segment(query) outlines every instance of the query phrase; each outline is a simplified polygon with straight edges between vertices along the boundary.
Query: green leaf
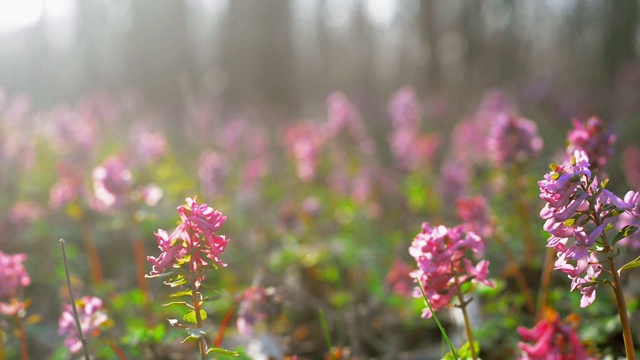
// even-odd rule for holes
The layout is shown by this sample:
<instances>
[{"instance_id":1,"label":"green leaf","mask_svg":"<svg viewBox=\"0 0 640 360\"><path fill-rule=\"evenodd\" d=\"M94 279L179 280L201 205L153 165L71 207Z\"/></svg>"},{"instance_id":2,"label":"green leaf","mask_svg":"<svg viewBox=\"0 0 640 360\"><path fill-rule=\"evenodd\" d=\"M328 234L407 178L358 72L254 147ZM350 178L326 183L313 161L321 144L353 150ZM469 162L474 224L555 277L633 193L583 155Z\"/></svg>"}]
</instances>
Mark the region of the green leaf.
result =
<instances>
[{"instance_id":1,"label":"green leaf","mask_svg":"<svg viewBox=\"0 0 640 360\"><path fill-rule=\"evenodd\" d=\"M161 305L167 307L165 306L176 305L182 305L186 306L190 308L194 308L193 307L192 305L188 303L183 301L178 301L180 302L174 302L164 303Z\"/></svg>"},{"instance_id":2,"label":"green leaf","mask_svg":"<svg viewBox=\"0 0 640 360\"><path fill-rule=\"evenodd\" d=\"M627 225L622 228L616 235L612 241L612 245L623 239L627 237L638 230L638 226Z\"/></svg>"},{"instance_id":3,"label":"green leaf","mask_svg":"<svg viewBox=\"0 0 640 360\"><path fill-rule=\"evenodd\" d=\"M627 270L635 268L640 267L640 257L637 257L637 258L628 263L621 267L618 271L618 273L620 273L624 270Z\"/></svg>"},{"instance_id":4,"label":"green leaf","mask_svg":"<svg viewBox=\"0 0 640 360\"><path fill-rule=\"evenodd\" d=\"M207 354L212 353L220 354L225 355L237 357L240 354L236 351L232 351L224 349L218 348L211 348L207 350Z\"/></svg>"},{"instance_id":5,"label":"green leaf","mask_svg":"<svg viewBox=\"0 0 640 360\"><path fill-rule=\"evenodd\" d=\"M183 290L185 291L180 291L169 295L170 298L172 298L184 296L192 296L192 290Z\"/></svg>"},{"instance_id":6,"label":"green leaf","mask_svg":"<svg viewBox=\"0 0 640 360\"><path fill-rule=\"evenodd\" d=\"M171 287L177 287L186 284L186 280L184 276L180 275L177 275L179 276L175 279L174 279L164 282L165 285L169 285Z\"/></svg>"},{"instance_id":7,"label":"green leaf","mask_svg":"<svg viewBox=\"0 0 640 360\"><path fill-rule=\"evenodd\" d=\"M196 313L193 310L186 313L183 318L184 321L192 323L197 323ZM204 310L200 309L200 316L201 320L205 320L207 318L207 314Z\"/></svg>"}]
</instances>

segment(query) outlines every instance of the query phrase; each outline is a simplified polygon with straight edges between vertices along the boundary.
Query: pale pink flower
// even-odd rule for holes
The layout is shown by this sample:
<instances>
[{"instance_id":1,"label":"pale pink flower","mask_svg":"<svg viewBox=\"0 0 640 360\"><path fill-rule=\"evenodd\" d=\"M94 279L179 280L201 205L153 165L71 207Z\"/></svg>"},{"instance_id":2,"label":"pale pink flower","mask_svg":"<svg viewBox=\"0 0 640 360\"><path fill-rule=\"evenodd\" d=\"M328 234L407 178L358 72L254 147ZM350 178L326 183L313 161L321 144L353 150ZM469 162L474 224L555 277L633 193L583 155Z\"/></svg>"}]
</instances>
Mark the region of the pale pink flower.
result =
<instances>
[{"instance_id":1,"label":"pale pink flower","mask_svg":"<svg viewBox=\"0 0 640 360\"><path fill-rule=\"evenodd\" d=\"M50 188L50 199L49 201L50 205L53 209L57 209L67 204L75 201L81 194L84 190L82 183L82 177L76 168L69 164L60 162L57 166L58 174L58 181Z\"/></svg>"},{"instance_id":2,"label":"pale pink flower","mask_svg":"<svg viewBox=\"0 0 640 360\"><path fill-rule=\"evenodd\" d=\"M97 336L101 333L101 328L105 326L109 319L106 313L102 308L102 299L90 296L86 296L76 300L76 304L80 326L85 337ZM82 343L77 330L72 307L69 303L63 306L63 311L59 320L59 334L66 337L64 341L65 345L72 353L78 353L82 348Z\"/></svg>"},{"instance_id":3,"label":"pale pink flower","mask_svg":"<svg viewBox=\"0 0 640 360\"><path fill-rule=\"evenodd\" d=\"M286 129L284 141L287 149L296 161L296 172L299 179L305 182L310 182L315 178L319 154L321 149L324 144L325 136L323 130L316 124L312 122L300 122Z\"/></svg>"},{"instance_id":4,"label":"pale pink flower","mask_svg":"<svg viewBox=\"0 0 640 360\"><path fill-rule=\"evenodd\" d=\"M119 157L110 157L99 166L94 169L92 174L94 187L94 192L96 203L96 208L101 211L117 208L122 208L127 204L131 190L132 182L132 175L130 170L123 159Z\"/></svg>"},{"instance_id":5,"label":"pale pink flower","mask_svg":"<svg viewBox=\"0 0 640 360\"><path fill-rule=\"evenodd\" d=\"M483 240L473 232L465 232L462 226L448 228L441 226L433 228L427 223L423 223L422 232L416 236L409 249L410 255L414 257L419 268L411 273L411 277L421 282L426 295L434 311L449 305L452 299L459 294L461 284L468 281L476 281L492 287L494 285L488 278L488 261L483 260L474 265L466 256L469 251L481 257L483 251ZM432 315L430 308L424 308L422 316L429 319ZM414 291L414 297L422 297L421 291L417 287Z\"/></svg>"},{"instance_id":6,"label":"pale pink flower","mask_svg":"<svg viewBox=\"0 0 640 360\"><path fill-rule=\"evenodd\" d=\"M414 88L410 86L403 87L394 94L387 108L388 113L391 120L392 126L395 129L407 129L417 133L420 129L421 123L422 110L417 98Z\"/></svg>"},{"instance_id":7,"label":"pale pink flower","mask_svg":"<svg viewBox=\"0 0 640 360\"><path fill-rule=\"evenodd\" d=\"M165 135L161 132L153 132L142 126L135 126L131 131L130 143L129 146L131 149L137 164L145 165L162 158L166 154L167 143Z\"/></svg>"},{"instance_id":8,"label":"pale pink flower","mask_svg":"<svg viewBox=\"0 0 640 360\"><path fill-rule=\"evenodd\" d=\"M41 207L37 203L29 201L22 201L14 204L9 212L9 219L12 224L17 227L20 227L33 222L37 220L41 216L43 212Z\"/></svg>"},{"instance_id":9,"label":"pale pink flower","mask_svg":"<svg viewBox=\"0 0 640 360\"><path fill-rule=\"evenodd\" d=\"M27 259L27 255L22 253L16 254L6 254L0 251L0 314L9 315L14 315L21 307L21 302L17 299L21 294L24 288L30 284L31 280L22 263Z\"/></svg>"},{"instance_id":10,"label":"pale pink flower","mask_svg":"<svg viewBox=\"0 0 640 360\"><path fill-rule=\"evenodd\" d=\"M517 344L522 351L521 360L586 360L595 359L588 355L579 339L574 326L570 323L566 323L561 321L557 313L553 311L548 311L544 319L537 323L531 330L521 326L517 330L523 341Z\"/></svg>"},{"instance_id":11,"label":"pale pink flower","mask_svg":"<svg viewBox=\"0 0 640 360\"><path fill-rule=\"evenodd\" d=\"M204 151L201 155L199 161L198 175L202 191L209 197L218 196L223 193L229 170L228 162L226 158L223 154L213 151Z\"/></svg>"}]
</instances>

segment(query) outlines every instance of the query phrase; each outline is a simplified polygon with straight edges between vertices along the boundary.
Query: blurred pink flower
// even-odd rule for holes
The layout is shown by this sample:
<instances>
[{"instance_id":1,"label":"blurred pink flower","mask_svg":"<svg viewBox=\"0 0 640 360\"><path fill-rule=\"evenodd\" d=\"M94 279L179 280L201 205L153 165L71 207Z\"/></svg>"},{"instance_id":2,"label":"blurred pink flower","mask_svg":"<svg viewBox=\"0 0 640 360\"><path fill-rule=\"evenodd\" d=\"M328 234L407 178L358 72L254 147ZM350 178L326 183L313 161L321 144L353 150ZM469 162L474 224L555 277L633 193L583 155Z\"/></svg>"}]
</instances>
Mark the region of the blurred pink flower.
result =
<instances>
[{"instance_id":1,"label":"blurred pink flower","mask_svg":"<svg viewBox=\"0 0 640 360\"><path fill-rule=\"evenodd\" d=\"M413 280L410 274L413 268L401 260L396 259L393 264L389 272L386 277L386 284L392 289L394 293L407 297L411 296L415 287Z\"/></svg>"},{"instance_id":2,"label":"blurred pink flower","mask_svg":"<svg viewBox=\"0 0 640 360\"><path fill-rule=\"evenodd\" d=\"M324 144L324 134L321 128L316 124L312 122L300 122L286 129L284 141L287 149L293 156L296 161L296 172L299 179L305 182L311 182L315 177L319 153L321 148Z\"/></svg>"},{"instance_id":3,"label":"blurred pink flower","mask_svg":"<svg viewBox=\"0 0 640 360\"><path fill-rule=\"evenodd\" d=\"M498 114L490 130L487 142L487 149L492 160L497 166L503 166L515 163L523 163L540 154L543 144L542 138L538 135L537 126L533 121L520 117L513 116L506 113Z\"/></svg>"},{"instance_id":4,"label":"blurred pink flower","mask_svg":"<svg viewBox=\"0 0 640 360\"><path fill-rule=\"evenodd\" d=\"M329 133L329 136L334 137L343 132L347 132L356 138L360 138L363 134L364 130L363 125L360 120L360 116L356 108L347 97L346 95L340 92L334 92L329 95L326 101L328 109L327 125Z\"/></svg>"},{"instance_id":5,"label":"blurred pink flower","mask_svg":"<svg viewBox=\"0 0 640 360\"><path fill-rule=\"evenodd\" d=\"M83 190L82 183L82 178L78 170L71 165L63 162L57 163L58 181L50 188L50 199L49 201L50 205L53 209L57 209L76 200Z\"/></svg>"},{"instance_id":6,"label":"blurred pink flower","mask_svg":"<svg viewBox=\"0 0 640 360\"><path fill-rule=\"evenodd\" d=\"M161 158L165 155L167 144L165 135L161 132L152 132L142 126L138 126L131 129L130 146L137 164L146 165Z\"/></svg>"},{"instance_id":7,"label":"blurred pink flower","mask_svg":"<svg viewBox=\"0 0 640 360\"><path fill-rule=\"evenodd\" d=\"M586 360L595 359L588 355L578 337L576 330L572 324L562 322L556 312L551 310L547 310L546 316L531 329L523 327L518 327L517 331L523 341L517 344L522 351L521 360Z\"/></svg>"},{"instance_id":8,"label":"blurred pink flower","mask_svg":"<svg viewBox=\"0 0 640 360\"><path fill-rule=\"evenodd\" d=\"M484 244L481 238L473 232L465 232L462 226L458 226L451 228L440 226L433 228L427 223L423 223L421 233L416 236L409 248L410 255L414 257L419 269L411 272L411 276L421 283L427 297L434 311L449 305L452 299L459 294L461 284L468 281L476 281L491 286L495 286L488 278L488 269L489 261L481 260L474 266L470 260L464 256L470 251L478 256L482 256ZM432 315L430 308L424 308L422 316L429 319ZM417 286L414 291L414 297L423 297Z\"/></svg>"},{"instance_id":9,"label":"blurred pink flower","mask_svg":"<svg viewBox=\"0 0 640 360\"><path fill-rule=\"evenodd\" d=\"M204 279L203 267L209 264L202 255L211 260L215 265L226 266L219 258L224 251L229 240L223 236L216 234L226 219L224 215L205 204L197 204L197 198L186 198L187 205L181 205L177 209L182 221L170 236L165 230L160 229L155 233L161 253L159 257L146 257L153 265L150 275L157 275L183 262L188 262L189 271L196 276L196 290Z\"/></svg>"},{"instance_id":10,"label":"blurred pink flower","mask_svg":"<svg viewBox=\"0 0 640 360\"><path fill-rule=\"evenodd\" d=\"M626 226L636 226L640 228L640 217L633 216L632 214L625 212L620 215L616 224L616 228L619 230ZM619 241L617 244L628 247L635 252L640 250L640 231L636 231L625 238Z\"/></svg>"},{"instance_id":11,"label":"blurred pink flower","mask_svg":"<svg viewBox=\"0 0 640 360\"><path fill-rule=\"evenodd\" d=\"M96 336L100 334L101 329L109 320L107 314L102 308L102 300L96 297L86 296L76 300L76 304L80 325L85 337ZM59 320L59 334L66 337L64 341L65 345L72 353L78 353L82 348L82 343L77 330L72 307L69 303L63 306L63 311Z\"/></svg>"},{"instance_id":12,"label":"blurred pink flower","mask_svg":"<svg viewBox=\"0 0 640 360\"><path fill-rule=\"evenodd\" d=\"M205 195L212 197L221 195L223 193L229 170L229 165L225 156L221 153L213 151L205 151L200 155L198 174L201 188Z\"/></svg>"},{"instance_id":13,"label":"blurred pink flower","mask_svg":"<svg viewBox=\"0 0 640 360\"><path fill-rule=\"evenodd\" d=\"M94 192L96 203L96 210L103 211L115 208L121 208L126 205L131 191L132 181L132 175L124 160L119 157L110 157L99 166L94 169L92 174L93 176Z\"/></svg>"},{"instance_id":14,"label":"blurred pink flower","mask_svg":"<svg viewBox=\"0 0 640 360\"><path fill-rule=\"evenodd\" d=\"M14 204L9 212L9 219L12 224L17 227L20 227L33 222L39 218L42 214L42 209L37 203L28 201L22 201Z\"/></svg>"},{"instance_id":15,"label":"blurred pink flower","mask_svg":"<svg viewBox=\"0 0 640 360\"><path fill-rule=\"evenodd\" d=\"M244 291L239 298L239 306L237 321L237 328L239 333L243 335L251 335L254 329L254 325L258 322L266 320L268 316L266 306L269 300L265 289L259 286L252 286Z\"/></svg>"},{"instance_id":16,"label":"blurred pink flower","mask_svg":"<svg viewBox=\"0 0 640 360\"><path fill-rule=\"evenodd\" d=\"M27 255L22 253L10 255L0 251L0 314L13 315L22 307L14 305L21 303L17 299L21 294L23 290L26 286L30 285L31 281L29 276L24 267L23 262L27 259Z\"/></svg>"},{"instance_id":17,"label":"blurred pink flower","mask_svg":"<svg viewBox=\"0 0 640 360\"><path fill-rule=\"evenodd\" d=\"M456 214L458 219L462 221L466 231L472 231L479 235L485 239L492 235L491 220L490 222L489 211L486 199L482 196L459 198L456 203Z\"/></svg>"},{"instance_id":18,"label":"blurred pink flower","mask_svg":"<svg viewBox=\"0 0 640 360\"><path fill-rule=\"evenodd\" d=\"M576 150L581 150L586 152L593 168L601 169L605 166L609 159L613 154L613 145L616 140L616 136L607 132L601 119L597 117L591 117L584 124L576 119L572 120L574 128L568 132L568 140L569 144L567 148L567 154L571 155Z\"/></svg>"},{"instance_id":19,"label":"blurred pink flower","mask_svg":"<svg viewBox=\"0 0 640 360\"><path fill-rule=\"evenodd\" d=\"M414 88L410 86L405 86L395 92L387 108L388 113L391 120L392 126L395 129L406 129L417 133L420 129L421 123L422 110L417 98Z\"/></svg>"}]
</instances>

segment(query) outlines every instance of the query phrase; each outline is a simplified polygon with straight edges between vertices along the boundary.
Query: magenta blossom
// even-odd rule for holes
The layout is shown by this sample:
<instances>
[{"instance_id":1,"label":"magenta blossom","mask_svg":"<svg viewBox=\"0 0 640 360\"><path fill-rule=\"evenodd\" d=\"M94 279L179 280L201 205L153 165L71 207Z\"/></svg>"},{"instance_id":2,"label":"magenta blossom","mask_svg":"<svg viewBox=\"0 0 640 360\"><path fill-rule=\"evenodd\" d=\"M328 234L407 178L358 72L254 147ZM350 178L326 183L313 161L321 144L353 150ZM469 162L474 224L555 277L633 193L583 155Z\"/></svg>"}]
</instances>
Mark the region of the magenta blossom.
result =
<instances>
[{"instance_id":1,"label":"magenta blossom","mask_svg":"<svg viewBox=\"0 0 640 360\"><path fill-rule=\"evenodd\" d=\"M568 139L569 145L567 148L567 154L571 155L576 150L580 150L585 151L591 161L592 167L601 169L605 166L609 159L613 154L613 145L616 140L616 136L607 132L601 119L597 117L592 117L587 120L585 124L575 119L572 121L574 128L568 134Z\"/></svg>"},{"instance_id":2,"label":"magenta blossom","mask_svg":"<svg viewBox=\"0 0 640 360\"><path fill-rule=\"evenodd\" d=\"M197 204L197 198L186 198L187 205L177 207L181 222L171 234L164 230L160 229L155 233L161 253L158 257L146 257L153 265L150 275L157 275L163 273L172 267L179 267L188 262L188 271L196 277L196 290L200 285L204 277L203 269L209 264L204 258L208 258L214 265L227 266L219 258L224 251L229 240L223 236L216 234L226 219L224 215L205 204Z\"/></svg>"},{"instance_id":3,"label":"magenta blossom","mask_svg":"<svg viewBox=\"0 0 640 360\"><path fill-rule=\"evenodd\" d=\"M556 311L548 310L545 318L543 319L531 329L520 327L516 330L523 340L518 345L522 352L521 360L586 360L595 359L588 355L579 339L575 329L570 322L566 323L561 321Z\"/></svg>"},{"instance_id":4,"label":"magenta blossom","mask_svg":"<svg viewBox=\"0 0 640 360\"><path fill-rule=\"evenodd\" d=\"M103 328L108 322L108 317L106 313L102 308L102 300L96 297L86 296L76 300L76 304L80 326L85 337L94 336L98 336ZM72 307L70 304L65 304L59 322L59 334L66 337L64 341L65 345L72 353L76 353L82 349L82 343L77 330Z\"/></svg>"},{"instance_id":5,"label":"magenta blossom","mask_svg":"<svg viewBox=\"0 0 640 360\"><path fill-rule=\"evenodd\" d=\"M488 271L489 261L481 260L475 266L466 256L467 250L479 256L483 253L483 240L473 232L465 232L462 226L448 228L441 226L433 228L427 223L423 223L421 233L416 236L409 249L409 253L414 257L419 269L411 272L411 276L421 283L427 297L434 311L447 306L455 296L459 296L462 290L461 286L464 282L475 281L491 286L494 284L488 279ZM425 318L430 318L432 314L429 308L425 308L422 315ZM414 297L422 297L421 291L417 287L414 291Z\"/></svg>"},{"instance_id":6,"label":"magenta blossom","mask_svg":"<svg viewBox=\"0 0 640 360\"><path fill-rule=\"evenodd\" d=\"M12 255L4 253L0 250L0 314L9 315L15 315L17 311L22 309L21 302L17 300L26 286L30 285L31 281L29 276L24 267L23 263L27 258L26 254L21 253Z\"/></svg>"},{"instance_id":7,"label":"magenta blossom","mask_svg":"<svg viewBox=\"0 0 640 360\"><path fill-rule=\"evenodd\" d=\"M487 141L487 147L492 159L498 166L502 166L517 163L523 163L536 156L541 152L543 144L542 138L538 135L537 126L533 121L520 117L512 116L506 113L503 113L498 115L490 131Z\"/></svg>"}]
</instances>

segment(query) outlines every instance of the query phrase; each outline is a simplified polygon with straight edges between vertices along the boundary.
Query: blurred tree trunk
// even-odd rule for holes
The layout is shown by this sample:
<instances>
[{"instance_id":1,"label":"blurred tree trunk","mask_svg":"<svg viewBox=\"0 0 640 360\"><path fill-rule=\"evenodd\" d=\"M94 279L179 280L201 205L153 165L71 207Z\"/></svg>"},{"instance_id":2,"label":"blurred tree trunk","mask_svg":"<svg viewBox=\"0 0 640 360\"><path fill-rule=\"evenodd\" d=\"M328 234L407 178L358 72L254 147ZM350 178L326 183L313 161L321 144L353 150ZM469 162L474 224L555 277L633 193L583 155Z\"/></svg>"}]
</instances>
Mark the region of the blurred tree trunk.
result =
<instances>
[{"instance_id":1,"label":"blurred tree trunk","mask_svg":"<svg viewBox=\"0 0 640 360\"><path fill-rule=\"evenodd\" d=\"M610 80L614 79L619 69L629 61L636 58L635 41L636 43L636 32L638 25L638 4L636 0L618 0L606 3L609 7L608 16L606 23L604 43L604 69Z\"/></svg>"},{"instance_id":2,"label":"blurred tree trunk","mask_svg":"<svg viewBox=\"0 0 640 360\"><path fill-rule=\"evenodd\" d=\"M126 67L130 81L136 88L140 88L148 96L150 101L162 107L166 110L177 113L184 103L180 92L179 81L181 77L187 76L190 69L190 47L186 24L187 20L185 3L181 1L159 1L137 0L132 2L132 24L127 46L128 56Z\"/></svg>"},{"instance_id":3,"label":"blurred tree trunk","mask_svg":"<svg viewBox=\"0 0 640 360\"><path fill-rule=\"evenodd\" d=\"M223 44L223 66L228 78L227 96L231 103L239 107L257 103L262 104L263 109L282 114L295 114L297 110L294 85L295 63L291 33L291 23L289 1L277 0L235 0L230 2L226 22Z\"/></svg>"},{"instance_id":4,"label":"blurred tree trunk","mask_svg":"<svg viewBox=\"0 0 640 360\"><path fill-rule=\"evenodd\" d=\"M419 27L420 37L423 44L429 51L428 61L423 68L423 73L419 78L416 85L419 90L429 92L439 89L441 85L441 73L438 55L437 46L439 35L437 31L436 14L436 8L434 0L420 0Z\"/></svg>"}]
</instances>

